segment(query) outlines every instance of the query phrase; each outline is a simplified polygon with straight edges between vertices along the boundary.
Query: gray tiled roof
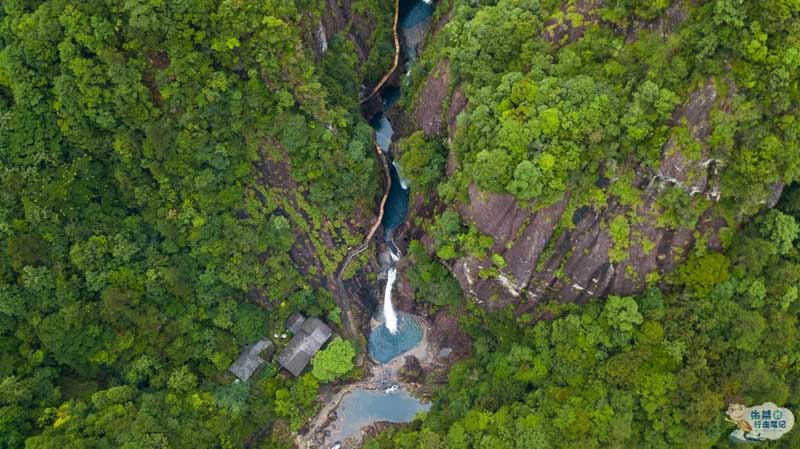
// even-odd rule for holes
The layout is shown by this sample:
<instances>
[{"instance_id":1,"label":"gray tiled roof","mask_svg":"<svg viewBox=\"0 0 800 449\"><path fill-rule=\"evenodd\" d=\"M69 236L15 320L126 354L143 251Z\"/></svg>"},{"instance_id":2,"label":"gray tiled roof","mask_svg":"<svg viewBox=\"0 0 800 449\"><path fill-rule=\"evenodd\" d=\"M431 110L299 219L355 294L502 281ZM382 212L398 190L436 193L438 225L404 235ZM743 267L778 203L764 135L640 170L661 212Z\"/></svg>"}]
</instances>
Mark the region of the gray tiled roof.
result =
<instances>
[{"instance_id":1,"label":"gray tiled roof","mask_svg":"<svg viewBox=\"0 0 800 449\"><path fill-rule=\"evenodd\" d=\"M272 343L269 339L264 338L253 345L246 347L238 359L229 367L229 371L238 377L241 381L247 381L252 375L266 361L259 355L266 349L272 347Z\"/></svg>"},{"instance_id":2,"label":"gray tiled roof","mask_svg":"<svg viewBox=\"0 0 800 449\"><path fill-rule=\"evenodd\" d=\"M307 334L315 341L321 345L325 343L332 333L331 329L316 317L311 317L304 322L302 330Z\"/></svg>"},{"instance_id":3,"label":"gray tiled roof","mask_svg":"<svg viewBox=\"0 0 800 449\"><path fill-rule=\"evenodd\" d=\"M331 336L332 331L327 325L317 318L311 317L304 321L301 328L295 334L287 346L279 356L278 361L281 365L295 376L299 376L314 355Z\"/></svg>"},{"instance_id":4,"label":"gray tiled roof","mask_svg":"<svg viewBox=\"0 0 800 449\"><path fill-rule=\"evenodd\" d=\"M297 334L301 330L303 325L305 321L305 317L301 314L297 312L295 312L288 318L286 322L286 326L293 334Z\"/></svg>"}]
</instances>

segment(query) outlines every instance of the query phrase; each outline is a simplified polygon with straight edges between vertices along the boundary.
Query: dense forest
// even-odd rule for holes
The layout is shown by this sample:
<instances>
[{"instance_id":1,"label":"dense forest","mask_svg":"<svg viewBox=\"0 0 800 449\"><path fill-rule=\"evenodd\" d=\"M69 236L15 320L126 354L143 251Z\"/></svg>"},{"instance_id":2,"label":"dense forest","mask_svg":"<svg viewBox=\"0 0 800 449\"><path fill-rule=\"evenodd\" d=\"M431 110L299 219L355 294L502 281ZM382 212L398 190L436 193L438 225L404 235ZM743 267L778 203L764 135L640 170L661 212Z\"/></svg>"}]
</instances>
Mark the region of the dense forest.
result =
<instances>
[{"instance_id":1,"label":"dense forest","mask_svg":"<svg viewBox=\"0 0 800 449\"><path fill-rule=\"evenodd\" d=\"M796 406L800 403L798 319L800 193L794 185L800 175L798 67L800 63L800 3L714 1L702 2L573 2L510 0L471 2L452 0L449 22L427 48L417 69L435 73L444 60L449 65L450 85L464 90L470 105L458 116L457 133L449 135L453 172L445 176L439 138L413 134L402 142L407 173L421 189L434 190L447 209L427 224L438 257L444 261L495 250L452 203L475 201L471 186L485 193L510 194L533 210L547 208L568 196L567 210L623 211L609 216L604 224L614 243L608 255L610 262L624 262L632 246L656 246L633 230L652 219L662 228L693 231L696 242L672 273L650 273L643 291L634 295L612 295L577 306L550 295L532 308L513 304L499 309L436 299L437 295L426 292L428 301L458 310L473 342L473 356L455 364L434 398L432 411L411 427L382 434L364 445L368 448L705 448L734 446L726 437L733 428L723 413L728 402L758 404L768 401ZM703 94L712 100L707 124L699 124L693 106ZM507 262L495 252L480 275L491 277L503 272ZM404 101L413 109L426 88L421 81ZM768 447L800 447L797 431ZM667 172L677 153L686 171L678 177ZM775 186L784 189L776 208L765 210ZM714 217L724 224L715 230L698 226L703 217ZM427 276L446 291L447 277ZM576 223L568 221L557 226L574 230Z\"/></svg>"},{"instance_id":2,"label":"dense forest","mask_svg":"<svg viewBox=\"0 0 800 449\"><path fill-rule=\"evenodd\" d=\"M772 402L794 405L800 401L798 378L798 282L800 278L800 258L792 244L798 237L800 214L798 193L793 193L776 209L748 225L734 237L738 243L723 253L698 251L660 288L653 287L634 297L610 296L606 301L580 306L553 301L541 304L535 313L515 316L508 311L490 315L473 306L464 323L474 341L474 356L451 367L447 384L436 393L433 410L412 429L384 434L364 446L370 449L387 448L701 448L724 447L732 426L724 421L723 411L728 401L752 403ZM772 447L794 448L800 444L798 433L793 431Z\"/></svg>"},{"instance_id":3,"label":"dense forest","mask_svg":"<svg viewBox=\"0 0 800 449\"><path fill-rule=\"evenodd\" d=\"M339 52L318 62L304 47L303 33L322 13L315 1L222 2L218 1L13 1L3 1L0 10L0 240L0 447L240 447L250 438L269 448L272 437L256 434L281 419L274 438L283 448L316 397L318 382L311 374L295 382L266 369L259 384L234 384L222 376L244 344L254 342L296 310L337 319L338 311L331 294L310 281L332 270L342 255L321 244L323 234L343 247L360 239L345 220L357 209L372 210L379 179L372 148L372 131L358 113L355 57L338 58L353 51L342 41ZM288 256L299 235L317 252L318 266L298 267ZM373 9L382 22L392 22L390 6ZM273 179L283 176L292 182L282 185Z\"/></svg>"},{"instance_id":4,"label":"dense forest","mask_svg":"<svg viewBox=\"0 0 800 449\"><path fill-rule=\"evenodd\" d=\"M410 122L400 133L398 161L418 200L404 281L411 285L419 314L454 316L472 343L444 377L429 376L433 407L415 422L380 433L364 443L365 448L729 448L726 404L774 402L800 413L800 242L800 2L789 0L562 1L558 0L439 0L428 38L395 109L405 120L423 107L427 85L449 67L442 115L450 115L457 92L467 98L450 128L436 134ZM320 405L320 389L364 374L351 361L364 344L344 327L341 297L333 280L349 249L360 244L376 215L382 193L383 169L374 154L375 138L359 103L364 86L372 86L392 63L392 1L381 0L187 0L2 0L0 12L0 448L287 448ZM555 233L572 231L577 211L595 210L612 242L606 258L621 265L637 291L570 302L551 289L536 303L515 304L465 291L453 265L470 257L489 261L480 271L481 279L513 278L499 240L470 222L458 205L471 202L474 195L507 195L530 215L564 203ZM283 330L285 318L297 311L323 318L339 333L298 379L286 375L272 360L249 382L236 382L226 371L245 345ZM646 226L689 235L694 243L673 251L676 263L638 274L629 253L659 251L641 230ZM320 45L319 30L332 14L332 4L346 4L349 15ZM375 281L365 254L346 275ZM769 447L800 448L797 429ZM548 255L561 251L554 243L542 250ZM564 263L552 270L566 280Z\"/></svg>"}]
</instances>

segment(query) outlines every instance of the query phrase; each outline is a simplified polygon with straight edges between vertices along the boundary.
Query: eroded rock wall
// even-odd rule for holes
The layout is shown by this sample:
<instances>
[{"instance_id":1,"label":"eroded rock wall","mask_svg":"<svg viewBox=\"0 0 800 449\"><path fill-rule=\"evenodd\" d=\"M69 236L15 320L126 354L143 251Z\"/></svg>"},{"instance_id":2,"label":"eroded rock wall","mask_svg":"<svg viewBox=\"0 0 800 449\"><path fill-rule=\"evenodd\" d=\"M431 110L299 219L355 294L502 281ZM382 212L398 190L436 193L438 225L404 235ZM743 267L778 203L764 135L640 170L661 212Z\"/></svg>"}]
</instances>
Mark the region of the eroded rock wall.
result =
<instances>
[{"instance_id":1,"label":"eroded rock wall","mask_svg":"<svg viewBox=\"0 0 800 449\"><path fill-rule=\"evenodd\" d=\"M611 196L607 206L599 211L587 206L569 209L570 191L554 204L534 211L519 204L512 195L480 192L474 185L469 188L469 200L454 207L466 222L494 239L493 253L502 255L507 264L496 277L481 278L481 270L492 266L492 260L463 257L451 262L450 267L466 294L489 308L499 308L511 304L520 311L529 310L545 297L574 301L582 301L611 294L633 294L643 289L649 276L668 274L688 253L701 235L705 244L716 248L720 246L718 233L727 223L709 208L702 215L694 229L670 228L659 224L657 196L665 187L676 186L691 194L704 196L710 206L720 198L718 173L722 166L709 158L706 141L711 132L710 113L717 100L717 88L711 79L688 95L673 117L672 126L686 126L694 140L701 144L701 157L693 159L682 152L673 137L663 146L660 170L651 175L637 177L636 186L642 193L642 203L633 207L617 203ZM442 60L431 72L421 88L415 110L409 113L416 127L429 136L444 135L451 141L457 129L458 115L468 108L469 101L460 86L450 86L450 75L447 60ZM639 237L631 240L625 259L613 261L609 254L615 244L608 228L615 216L635 214L637 219L631 221L631 233ZM458 162L451 152L447 165L447 176L458 170ZM423 235L420 239L431 244L433 238ZM439 210L448 205L435 205L428 210Z\"/></svg>"},{"instance_id":2,"label":"eroded rock wall","mask_svg":"<svg viewBox=\"0 0 800 449\"><path fill-rule=\"evenodd\" d=\"M307 48L311 49L320 57L327 51L330 39L338 33L345 32L348 39L352 41L359 61L364 62L369 56L371 49L369 44L371 35L377 24L378 19L368 12L358 12L353 8L354 0L323 0L323 9L318 18L309 18L306 28L305 40Z\"/></svg>"}]
</instances>

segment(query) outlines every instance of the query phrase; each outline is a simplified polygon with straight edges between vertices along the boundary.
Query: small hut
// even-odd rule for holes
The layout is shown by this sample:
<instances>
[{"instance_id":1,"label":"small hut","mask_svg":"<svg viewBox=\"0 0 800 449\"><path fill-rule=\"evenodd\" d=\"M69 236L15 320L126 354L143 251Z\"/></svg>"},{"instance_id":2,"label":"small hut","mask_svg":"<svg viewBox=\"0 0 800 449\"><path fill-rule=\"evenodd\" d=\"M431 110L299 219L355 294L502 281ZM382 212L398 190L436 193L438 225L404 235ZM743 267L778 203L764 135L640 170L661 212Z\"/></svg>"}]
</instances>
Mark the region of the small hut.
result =
<instances>
[{"instance_id":1,"label":"small hut","mask_svg":"<svg viewBox=\"0 0 800 449\"><path fill-rule=\"evenodd\" d=\"M272 341L264 337L263 339L252 345L245 348L239 358L230 366L229 371L242 381L247 381L258 368L266 362L261 356L264 351L273 347Z\"/></svg>"}]
</instances>

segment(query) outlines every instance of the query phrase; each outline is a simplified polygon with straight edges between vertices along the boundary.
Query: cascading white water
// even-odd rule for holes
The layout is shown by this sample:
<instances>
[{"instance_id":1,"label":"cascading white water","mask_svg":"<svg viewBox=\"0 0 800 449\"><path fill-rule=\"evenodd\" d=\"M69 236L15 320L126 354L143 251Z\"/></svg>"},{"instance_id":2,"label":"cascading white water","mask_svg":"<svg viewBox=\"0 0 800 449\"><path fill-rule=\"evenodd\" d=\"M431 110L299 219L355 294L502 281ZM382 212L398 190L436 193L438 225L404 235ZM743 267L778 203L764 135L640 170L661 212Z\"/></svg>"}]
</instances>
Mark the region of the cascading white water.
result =
<instances>
[{"instance_id":1,"label":"cascading white water","mask_svg":"<svg viewBox=\"0 0 800 449\"><path fill-rule=\"evenodd\" d=\"M402 177L401 173L400 168L396 161L391 162L395 168L397 172L398 178L400 180L400 184L403 189L404 190L408 190L408 187L405 180Z\"/></svg>"},{"instance_id":2,"label":"cascading white water","mask_svg":"<svg viewBox=\"0 0 800 449\"><path fill-rule=\"evenodd\" d=\"M393 306L392 299L392 290L397 277L396 265L401 255L392 242L391 232L399 223L388 222L392 225L388 226L384 220L384 230L388 236L387 241L390 251L392 261L387 271L387 279L384 296L383 313L385 327L392 336L398 334L399 318ZM376 134L376 141L388 158L393 135L393 129L385 114L381 114L377 123L373 122ZM401 176L400 168L396 161L392 161L399 183L403 190L402 195L393 188L389 193L389 201L402 204L402 208L393 213L402 212L402 219L407 211L408 197L408 186ZM415 3L414 7L417 11L413 23L403 20L404 33L415 27L422 21L429 21L433 8L416 8L420 5ZM434 0L421 0L427 5L432 5ZM425 33L424 29L418 29L417 33ZM407 326L404 325L404 333ZM411 46L412 50L416 44Z\"/></svg>"},{"instance_id":3,"label":"cascading white water","mask_svg":"<svg viewBox=\"0 0 800 449\"><path fill-rule=\"evenodd\" d=\"M383 204L382 219L385 243L390 255L389 261L381 254L381 263L387 270L383 309L384 322L371 329L368 340L368 355L377 363L384 365L419 345L425 334L424 323L409 314L395 311L392 301L392 292L397 276L397 267L401 254L395 245L392 236L394 230L403 223L408 210L409 194L408 187L401 177L399 167L396 163L390 168L391 186ZM336 422L326 420L324 425L313 428L313 434L318 436L321 430L323 434L321 443L322 447L341 447L340 441L352 439L358 440L364 426L377 421L385 421L401 423L410 421L418 410L429 410L431 405L411 402L410 406L402 402L403 391L393 396L363 389L357 389L343 397L336 407ZM387 116L383 115L370 122L376 132L376 140L385 156L384 161L392 159L389 151L392 140L392 128ZM429 6L419 8L419 1L431 5L433 0L414 0L414 7L421 13L429 17L433 9ZM397 375L389 368L377 379L394 381ZM384 99L384 108L391 108L391 102ZM393 392L394 386L385 392ZM403 190L397 188L398 183Z\"/></svg>"},{"instance_id":4,"label":"cascading white water","mask_svg":"<svg viewBox=\"0 0 800 449\"><path fill-rule=\"evenodd\" d=\"M387 277L387 282L384 299L383 312L385 320L385 325L391 334L396 334L398 330L398 319L392 303L392 291L393 285L396 279L396 268L393 267L389 269Z\"/></svg>"},{"instance_id":5,"label":"cascading white water","mask_svg":"<svg viewBox=\"0 0 800 449\"><path fill-rule=\"evenodd\" d=\"M393 133L393 129L390 123L385 115L382 115L379 121L376 126L375 130L376 134L376 139L379 146L384 153L388 153L390 144L391 144Z\"/></svg>"},{"instance_id":6,"label":"cascading white water","mask_svg":"<svg viewBox=\"0 0 800 449\"><path fill-rule=\"evenodd\" d=\"M392 334L396 334L398 330L398 319L392 303L392 292L393 286L396 280L396 268L394 264L398 261L399 257L392 250L391 255L393 261L393 265L389 269L387 275L387 280L384 298L383 311L386 329Z\"/></svg>"}]
</instances>

